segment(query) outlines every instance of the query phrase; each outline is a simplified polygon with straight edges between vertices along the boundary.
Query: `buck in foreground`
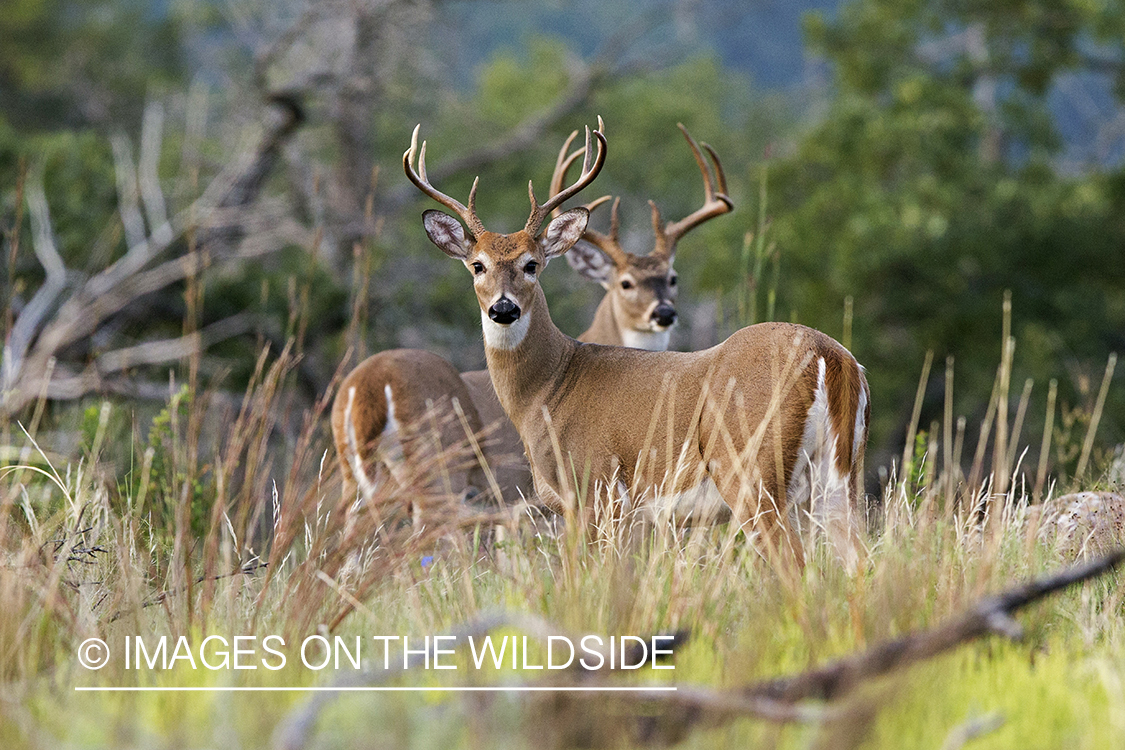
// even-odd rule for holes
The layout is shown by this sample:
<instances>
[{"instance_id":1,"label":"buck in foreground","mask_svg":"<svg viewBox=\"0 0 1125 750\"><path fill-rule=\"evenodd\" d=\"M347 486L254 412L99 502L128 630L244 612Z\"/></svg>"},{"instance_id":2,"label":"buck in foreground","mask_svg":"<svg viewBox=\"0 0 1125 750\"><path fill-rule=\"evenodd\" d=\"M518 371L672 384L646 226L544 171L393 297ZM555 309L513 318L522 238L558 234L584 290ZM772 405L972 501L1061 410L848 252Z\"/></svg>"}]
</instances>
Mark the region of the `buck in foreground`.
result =
<instances>
[{"instance_id":1,"label":"buck in foreground","mask_svg":"<svg viewBox=\"0 0 1125 750\"><path fill-rule=\"evenodd\" d=\"M345 415L349 401L358 450L368 459L374 454L401 487L411 484L413 476L429 475L435 490L463 494L483 491L494 485L507 503L532 495L531 476L517 430L504 413L486 369L459 374L451 364L435 354L410 348L382 351L364 360L344 379L333 406L332 426L346 497L355 497L356 487L350 460ZM609 234L586 228L581 241L566 255L571 266L583 276L602 285L607 291L597 308L592 324L577 340L657 351L666 351L676 318L677 276L673 266L677 241L689 230L732 209L721 164L713 149L703 144L715 167L713 176L701 149L683 126L679 125L702 174L705 198L701 208L682 221L665 225L652 202L654 247L646 256L626 252L619 241L619 201L613 202ZM449 460L443 470L433 463L442 452L450 453L465 442L466 430L478 434L483 426L485 437L480 446L485 462ZM563 190L566 174L585 149L569 152L578 131L574 131L560 149L551 182L551 197ZM585 205L590 212L610 198L605 196ZM454 398L465 421L455 417ZM485 465L492 472L491 482L485 474Z\"/></svg>"},{"instance_id":2,"label":"buck in foreground","mask_svg":"<svg viewBox=\"0 0 1125 750\"><path fill-rule=\"evenodd\" d=\"M547 215L592 182L605 162L606 140L601 132L593 131L599 147L593 161L589 129L581 175L576 182L540 206L529 182L531 213L523 229L511 234L490 233L475 214L475 182L466 206L433 188L426 176L424 142L419 150L416 130L402 163L409 179L461 219L430 209L422 217L430 241L470 270L481 314L488 368L498 399L523 439L539 499L560 513L574 513L579 496L587 498L587 513L596 512L600 503L646 509L656 515L714 515L707 502L714 494L755 537L761 550L784 568L803 565L803 548L794 527L804 513L830 538L849 566L855 567L860 551L857 504L868 413L868 390L861 368L846 350L828 336L805 327L773 322L744 328L716 347L696 353L652 352L579 342L563 334L552 322L538 276L549 261L567 252L585 233L590 212L582 207L557 214L539 234Z\"/></svg>"}]
</instances>

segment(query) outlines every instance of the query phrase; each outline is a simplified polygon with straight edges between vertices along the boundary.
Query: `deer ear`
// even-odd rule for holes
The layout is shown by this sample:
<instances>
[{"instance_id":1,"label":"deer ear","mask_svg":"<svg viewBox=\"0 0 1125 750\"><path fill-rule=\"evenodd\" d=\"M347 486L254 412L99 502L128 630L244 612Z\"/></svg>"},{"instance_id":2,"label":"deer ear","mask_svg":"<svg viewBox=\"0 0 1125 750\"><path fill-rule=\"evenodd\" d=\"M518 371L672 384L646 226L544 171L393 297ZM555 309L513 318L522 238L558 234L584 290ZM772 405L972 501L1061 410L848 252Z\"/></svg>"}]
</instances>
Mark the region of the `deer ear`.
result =
<instances>
[{"instance_id":1,"label":"deer ear","mask_svg":"<svg viewBox=\"0 0 1125 750\"><path fill-rule=\"evenodd\" d=\"M589 212L584 206L566 211L550 222L547 228L540 238L539 242L545 258L549 260L565 253L579 240L586 229L589 218Z\"/></svg>"},{"instance_id":2,"label":"deer ear","mask_svg":"<svg viewBox=\"0 0 1125 750\"><path fill-rule=\"evenodd\" d=\"M472 248L472 244L466 236L460 221L453 217L440 211L432 209L423 212L423 224L429 238L437 247L450 257L460 260L467 258Z\"/></svg>"},{"instance_id":3,"label":"deer ear","mask_svg":"<svg viewBox=\"0 0 1125 750\"><path fill-rule=\"evenodd\" d=\"M565 256L570 267L583 277L607 287L612 277L615 266L610 258L601 250L592 244L579 240Z\"/></svg>"}]
</instances>

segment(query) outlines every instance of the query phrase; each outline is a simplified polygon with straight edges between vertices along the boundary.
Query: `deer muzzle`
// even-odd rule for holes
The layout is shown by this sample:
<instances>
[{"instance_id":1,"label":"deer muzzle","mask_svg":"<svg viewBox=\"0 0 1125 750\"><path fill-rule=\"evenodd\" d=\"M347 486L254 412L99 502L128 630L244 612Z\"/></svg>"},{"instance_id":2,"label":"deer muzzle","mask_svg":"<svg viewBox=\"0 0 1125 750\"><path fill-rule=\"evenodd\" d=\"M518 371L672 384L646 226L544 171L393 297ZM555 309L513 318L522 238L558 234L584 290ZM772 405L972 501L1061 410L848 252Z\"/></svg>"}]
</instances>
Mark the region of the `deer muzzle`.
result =
<instances>
[{"instance_id":1,"label":"deer muzzle","mask_svg":"<svg viewBox=\"0 0 1125 750\"><path fill-rule=\"evenodd\" d=\"M509 325L520 319L521 311L518 305L508 298L503 296L489 308L488 313L490 319L500 325Z\"/></svg>"},{"instance_id":2,"label":"deer muzzle","mask_svg":"<svg viewBox=\"0 0 1125 750\"><path fill-rule=\"evenodd\" d=\"M677 321L677 313L674 307L667 303L662 302L655 307L650 318L656 325L662 328L669 328Z\"/></svg>"}]
</instances>

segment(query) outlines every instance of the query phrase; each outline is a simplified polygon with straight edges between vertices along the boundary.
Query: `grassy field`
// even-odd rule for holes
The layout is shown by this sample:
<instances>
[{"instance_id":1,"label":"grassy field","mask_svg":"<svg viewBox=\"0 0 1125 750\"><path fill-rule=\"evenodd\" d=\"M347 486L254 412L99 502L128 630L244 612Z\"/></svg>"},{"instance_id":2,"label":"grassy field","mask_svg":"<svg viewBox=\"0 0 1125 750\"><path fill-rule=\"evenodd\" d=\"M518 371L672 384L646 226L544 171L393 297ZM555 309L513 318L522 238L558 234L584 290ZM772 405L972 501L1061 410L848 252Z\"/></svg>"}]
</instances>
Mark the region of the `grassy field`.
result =
<instances>
[{"instance_id":1,"label":"grassy field","mask_svg":"<svg viewBox=\"0 0 1125 750\"><path fill-rule=\"evenodd\" d=\"M739 703L739 687L806 669L957 616L982 597L1110 547L1112 538L1062 535L1012 458L981 453L976 464L1001 466L1016 482L980 470L975 493L964 476L936 464L954 437L917 439L902 481L891 476L881 498L872 498L866 565L850 578L825 544L814 547L800 579L777 575L739 529L637 529L622 521L592 533L558 533L524 515L508 521L499 539L453 501L385 487L373 502L342 501L322 404L308 414L289 415L285 393L293 356L286 352L262 360L242 403L181 388L146 425L119 406L94 406L82 417L77 443L32 421L5 425L5 468L0 469L0 746L46 748L494 747L659 746L679 742L685 747L1114 748L1125 746L1125 610L1119 572L1067 590L1018 614L1024 639L985 638L863 684L836 701L803 701L768 721ZM475 665L466 636L528 639L527 665L543 665L547 636L676 634L682 637L665 669L539 670ZM577 692L87 692L86 687L288 688L362 685L386 687L522 686L679 687L677 693ZM401 662L397 641L386 652L375 636L408 636L414 650L424 636L460 635L441 663L457 669L384 669L384 657ZM1067 480L1066 489L1102 489L1117 466L1109 450L1092 450L1085 481ZM96 636L109 646L108 664L94 671L79 664L80 644ZM310 641L306 667L298 649L312 635L350 648L320 670L321 640ZM410 527L404 506L405 499L423 503L425 527ZM982 524L974 511L978 497L990 511ZM348 661L359 637L362 669ZM236 635L246 651L233 669ZM163 657L154 652L160 636L168 636ZM1047 499L1065 489L1048 484Z\"/></svg>"}]
</instances>

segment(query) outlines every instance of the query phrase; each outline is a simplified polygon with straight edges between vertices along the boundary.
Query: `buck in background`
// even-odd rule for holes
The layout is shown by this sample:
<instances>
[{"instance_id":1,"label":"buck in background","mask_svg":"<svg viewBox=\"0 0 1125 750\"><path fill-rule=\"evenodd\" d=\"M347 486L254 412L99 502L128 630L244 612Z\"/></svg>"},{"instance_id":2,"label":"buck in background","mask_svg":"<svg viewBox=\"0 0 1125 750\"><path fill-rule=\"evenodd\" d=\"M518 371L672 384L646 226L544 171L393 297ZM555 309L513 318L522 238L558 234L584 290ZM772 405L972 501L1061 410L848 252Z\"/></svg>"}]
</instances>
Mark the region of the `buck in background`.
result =
<instances>
[{"instance_id":1,"label":"buck in background","mask_svg":"<svg viewBox=\"0 0 1125 750\"><path fill-rule=\"evenodd\" d=\"M495 487L507 503L532 494L531 474L518 433L500 405L487 369L460 374L440 356L413 348L383 351L366 359L345 378L333 406L332 425L346 496L354 496L356 488L344 418L349 398L353 401L351 416L359 452L369 460L373 455L402 487L427 474L425 484L435 491L470 494ZM732 209L721 164L713 149L703 144L715 167L713 176L700 148L681 123L680 128L703 176L704 205L682 221L664 225L655 203L650 201L654 232L654 247L646 256L625 252L619 240L619 199L613 202L608 235L588 228L566 258L579 274L602 285L607 291L597 308L592 326L579 336L580 341L658 351L666 350L677 318L678 279L673 267L677 241L689 230ZM578 132L573 131L559 151L550 186L551 197L561 194L568 170L587 152L584 148L569 152ZM453 460L454 449L466 442L466 429L479 434L483 426L485 437L480 446L485 462ZM590 212L610 198L604 196L586 205ZM454 398L465 422L454 413ZM447 453L448 462L437 457Z\"/></svg>"},{"instance_id":2,"label":"buck in background","mask_svg":"<svg viewBox=\"0 0 1125 750\"><path fill-rule=\"evenodd\" d=\"M540 207L529 182L530 215L524 229L508 235L487 231L474 211L476 182L467 207L433 187L426 178L424 142L419 150L416 131L402 161L407 175L422 190L460 218L430 209L422 217L430 241L469 269L480 309L488 368L497 397L523 440L539 499L563 514L573 514L584 498L586 514L640 508L657 517L716 516L711 498L721 501L782 571L803 567L804 551L797 529L805 517L828 536L851 571L856 569L863 549L859 536L862 461L867 435L869 393L863 371L848 351L825 334L796 324L766 323L741 329L719 345L698 353L654 352L580 342L563 334L552 322L538 276L548 262L571 249L587 229L589 210L579 207L556 215L540 235L543 220L558 206L591 183L605 162L606 137L596 130L597 156L592 162L589 129L581 175L575 183Z\"/></svg>"}]
</instances>

